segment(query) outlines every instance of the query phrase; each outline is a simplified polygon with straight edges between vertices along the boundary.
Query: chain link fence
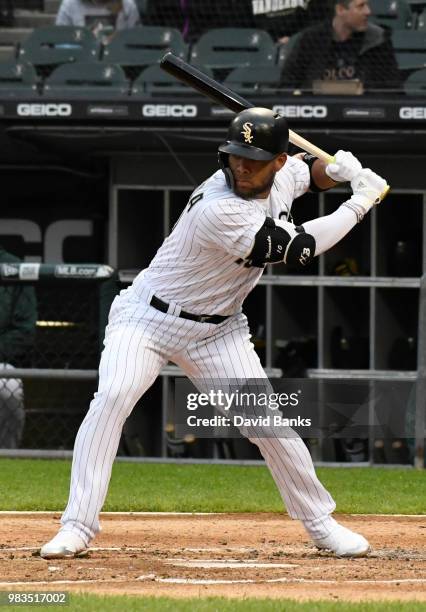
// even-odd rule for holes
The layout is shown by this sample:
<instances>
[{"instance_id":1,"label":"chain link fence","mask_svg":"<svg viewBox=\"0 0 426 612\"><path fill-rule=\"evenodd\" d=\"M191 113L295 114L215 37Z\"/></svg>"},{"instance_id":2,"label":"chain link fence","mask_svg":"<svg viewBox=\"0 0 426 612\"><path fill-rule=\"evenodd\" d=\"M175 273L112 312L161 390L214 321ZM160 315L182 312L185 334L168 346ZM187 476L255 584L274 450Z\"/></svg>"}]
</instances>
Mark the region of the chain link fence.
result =
<instances>
[{"instance_id":1,"label":"chain link fence","mask_svg":"<svg viewBox=\"0 0 426 612\"><path fill-rule=\"evenodd\" d=\"M72 449L76 433L96 389L98 364L109 307L118 287L113 268L93 264L81 265L57 265L14 263L3 263L0 267L0 448L55 449Z\"/></svg>"}]
</instances>

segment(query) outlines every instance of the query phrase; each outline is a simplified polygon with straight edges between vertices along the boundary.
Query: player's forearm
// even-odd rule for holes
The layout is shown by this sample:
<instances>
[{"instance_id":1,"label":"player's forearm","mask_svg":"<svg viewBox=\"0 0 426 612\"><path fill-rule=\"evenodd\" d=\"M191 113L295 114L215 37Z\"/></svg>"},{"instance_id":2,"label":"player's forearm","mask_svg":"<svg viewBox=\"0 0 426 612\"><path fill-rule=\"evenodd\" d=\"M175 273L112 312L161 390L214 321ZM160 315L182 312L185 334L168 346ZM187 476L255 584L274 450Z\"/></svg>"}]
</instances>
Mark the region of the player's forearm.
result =
<instances>
[{"instance_id":1,"label":"player's forearm","mask_svg":"<svg viewBox=\"0 0 426 612\"><path fill-rule=\"evenodd\" d=\"M325 171L327 164L320 160L321 159L316 159L312 167L311 172L311 177L313 181L319 190L327 190L332 188L337 185L337 181L334 181Z\"/></svg>"},{"instance_id":2,"label":"player's forearm","mask_svg":"<svg viewBox=\"0 0 426 612\"><path fill-rule=\"evenodd\" d=\"M313 236L315 240L315 257L327 251L340 241L345 236L346 236L357 223L357 217L354 211L342 205L335 211L329 215L314 219L303 223L303 227L307 233Z\"/></svg>"},{"instance_id":3,"label":"player's forearm","mask_svg":"<svg viewBox=\"0 0 426 612\"><path fill-rule=\"evenodd\" d=\"M333 247L354 227L356 223L360 222L373 206L381 201L387 192L388 188L384 179L369 169L364 169L351 183L353 194L334 212L329 215L303 223L304 232L315 240L315 256L319 255Z\"/></svg>"}]
</instances>

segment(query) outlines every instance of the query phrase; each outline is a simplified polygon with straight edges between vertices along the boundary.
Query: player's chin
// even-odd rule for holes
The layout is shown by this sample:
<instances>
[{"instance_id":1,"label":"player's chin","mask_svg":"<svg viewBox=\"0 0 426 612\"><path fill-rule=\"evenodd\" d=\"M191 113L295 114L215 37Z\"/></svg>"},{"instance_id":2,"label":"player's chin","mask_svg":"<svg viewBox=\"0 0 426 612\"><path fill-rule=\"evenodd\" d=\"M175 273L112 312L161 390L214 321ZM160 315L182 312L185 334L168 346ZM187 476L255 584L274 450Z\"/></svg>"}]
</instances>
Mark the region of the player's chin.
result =
<instances>
[{"instance_id":1,"label":"player's chin","mask_svg":"<svg viewBox=\"0 0 426 612\"><path fill-rule=\"evenodd\" d=\"M234 188L234 192L237 196L247 200L255 198L257 194L257 191L250 188L243 188L236 185Z\"/></svg>"}]
</instances>

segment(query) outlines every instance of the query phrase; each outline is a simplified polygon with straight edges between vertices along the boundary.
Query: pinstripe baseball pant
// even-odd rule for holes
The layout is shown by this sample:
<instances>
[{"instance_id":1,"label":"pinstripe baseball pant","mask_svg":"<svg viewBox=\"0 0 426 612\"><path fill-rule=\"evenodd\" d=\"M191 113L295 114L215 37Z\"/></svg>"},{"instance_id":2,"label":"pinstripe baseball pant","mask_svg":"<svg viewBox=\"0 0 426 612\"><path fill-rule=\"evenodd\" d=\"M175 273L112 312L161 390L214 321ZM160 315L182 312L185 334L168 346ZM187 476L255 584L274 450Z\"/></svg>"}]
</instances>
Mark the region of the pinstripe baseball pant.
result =
<instances>
[{"instance_id":1,"label":"pinstripe baseball pant","mask_svg":"<svg viewBox=\"0 0 426 612\"><path fill-rule=\"evenodd\" d=\"M252 344L246 317L241 313L233 316L218 325L191 321L172 314L160 312L148 304L153 292L145 288L142 296L136 296L130 288L116 297L111 308L99 370L99 386L77 435L74 449L69 500L61 520L62 524L78 534L88 543L100 531L99 514L104 503L124 422L137 402L158 376L163 366L169 361L176 363L195 382L205 379L266 379L266 375ZM300 438L255 437L249 439L258 446L273 477L291 517L303 520L313 520L330 514L336 508L333 499L317 478L308 449Z\"/></svg>"}]
</instances>

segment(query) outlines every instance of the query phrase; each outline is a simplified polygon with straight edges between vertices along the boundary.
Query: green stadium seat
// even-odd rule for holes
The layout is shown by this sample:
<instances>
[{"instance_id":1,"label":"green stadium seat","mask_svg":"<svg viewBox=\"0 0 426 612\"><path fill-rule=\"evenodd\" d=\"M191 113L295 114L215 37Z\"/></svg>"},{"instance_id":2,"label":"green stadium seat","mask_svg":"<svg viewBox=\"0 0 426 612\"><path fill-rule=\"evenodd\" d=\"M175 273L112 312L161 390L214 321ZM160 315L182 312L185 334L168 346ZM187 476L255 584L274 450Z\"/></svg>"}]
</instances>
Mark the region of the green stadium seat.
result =
<instances>
[{"instance_id":1,"label":"green stadium seat","mask_svg":"<svg viewBox=\"0 0 426 612\"><path fill-rule=\"evenodd\" d=\"M418 31L426 31L426 9L419 14L416 27Z\"/></svg>"},{"instance_id":2,"label":"green stadium seat","mask_svg":"<svg viewBox=\"0 0 426 612\"><path fill-rule=\"evenodd\" d=\"M13 60L0 63L0 91L2 97L18 98L39 96L38 87L38 78L35 68L29 63Z\"/></svg>"},{"instance_id":3,"label":"green stadium seat","mask_svg":"<svg viewBox=\"0 0 426 612\"><path fill-rule=\"evenodd\" d=\"M77 63L64 64L56 68L45 81L43 93L43 97L54 98L59 98L105 99L127 96L129 91L129 83L124 72L120 66L98 62L75 62Z\"/></svg>"},{"instance_id":4,"label":"green stadium seat","mask_svg":"<svg viewBox=\"0 0 426 612\"><path fill-rule=\"evenodd\" d=\"M279 42L277 45L277 62L281 69L282 69L286 60L302 33L301 31L300 31L290 37L288 43L284 44Z\"/></svg>"},{"instance_id":5,"label":"green stadium seat","mask_svg":"<svg viewBox=\"0 0 426 612\"><path fill-rule=\"evenodd\" d=\"M198 67L206 67L211 69L220 76L226 76L226 72L238 67L257 66L272 66L275 62L277 49L271 37L266 31L249 28L216 28L204 33L193 46L190 55L190 63Z\"/></svg>"},{"instance_id":6,"label":"green stadium seat","mask_svg":"<svg viewBox=\"0 0 426 612\"><path fill-rule=\"evenodd\" d=\"M31 63L44 74L43 68L49 68L50 70L54 67L61 64L80 61L94 61L98 59L100 44L91 31L85 28L69 26L49 26L35 29L23 42L18 52L18 58L22 61L27 61Z\"/></svg>"},{"instance_id":7,"label":"green stadium seat","mask_svg":"<svg viewBox=\"0 0 426 612\"><path fill-rule=\"evenodd\" d=\"M224 79L224 84L238 93L243 94L261 94L276 93L279 85L281 74L280 68L277 64L270 66L250 66L238 67L232 70Z\"/></svg>"},{"instance_id":8,"label":"green stadium seat","mask_svg":"<svg viewBox=\"0 0 426 612\"><path fill-rule=\"evenodd\" d=\"M370 0L369 4L372 12L371 21L381 26L393 29L408 29L413 28L414 21L414 17L410 6L406 0Z\"/></svg>"},{"instance_id":9,"label":"green stadium seat","mask_svg":"<svg viewBox=\"0 0 426 612\"><path fill-rule=\"evenodd\" d=\"M404 84L404 90L406 94L411 95L426 95L426 68L415 71L410 75L409 75Z\"/></svg>"},{"instance_id":10,"label":"green stadium seat","mask_svg":"<svg viewBox=\"0 0 426 612\"><path fill-rule=\"evenodd\" d=\"M139 26L118 32L111 41L104 49L103 60L121 65L130 77L135 77L145 67L159 63L164 55L170 51L184 60L187 56L188 49L179 30L173 28L157 26Z\"/></svg>"},{"instance_id":11,"label":"green stadium seat","mask_svg":"<svg viewBox=\"0 0 426 612\"><path fill-rule=\"evenodd\" d=\"M420 69L426 67L426 31L393 30L392 35L392 43L394 48L398 66L402 71L406 71Z\"/></svg>"},{"instance_id":12,"label":"green stadium seat","mask_svg":"<svg viewBox=\"0 0 426 612\"><path fill-rule=\"evenodd\" d=\"M152 94L162 94L160 95L179 94L194 95L195 91L184 84L171 75L166 72L157 64L145 68L133 82L131 92L133 96ZM213 73L207 69L202 71L213 78Z\"/></svg>"}]
</instances>

